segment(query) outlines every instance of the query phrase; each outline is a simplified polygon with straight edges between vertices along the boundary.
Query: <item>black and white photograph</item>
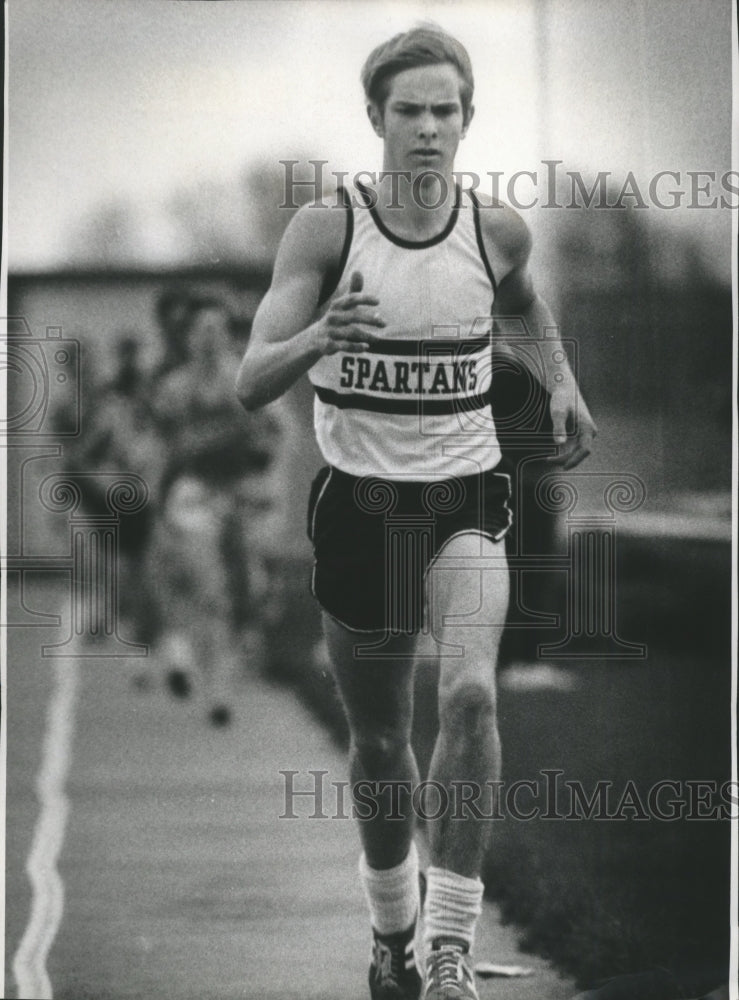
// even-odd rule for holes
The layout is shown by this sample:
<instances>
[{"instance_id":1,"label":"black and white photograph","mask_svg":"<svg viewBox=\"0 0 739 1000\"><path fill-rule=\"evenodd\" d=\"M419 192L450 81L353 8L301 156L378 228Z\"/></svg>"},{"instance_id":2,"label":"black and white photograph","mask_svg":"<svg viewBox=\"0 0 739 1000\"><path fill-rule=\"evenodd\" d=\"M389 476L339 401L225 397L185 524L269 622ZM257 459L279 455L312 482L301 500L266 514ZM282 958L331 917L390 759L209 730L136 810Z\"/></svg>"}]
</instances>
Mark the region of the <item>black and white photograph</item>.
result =
<instances>
[{"instance_id":1,"label":"black and white photograph","mask_svg":"<svg viewBox=\"0 0 739 1000\"><path fill-rule=\"evenodd\" d=\"M737 10L722 0L6 0L2 274L0 603L5 957L0 996L22 1000L739 1000L737 697L737 247L739 204Z\"/></svg>"}]
</instances>

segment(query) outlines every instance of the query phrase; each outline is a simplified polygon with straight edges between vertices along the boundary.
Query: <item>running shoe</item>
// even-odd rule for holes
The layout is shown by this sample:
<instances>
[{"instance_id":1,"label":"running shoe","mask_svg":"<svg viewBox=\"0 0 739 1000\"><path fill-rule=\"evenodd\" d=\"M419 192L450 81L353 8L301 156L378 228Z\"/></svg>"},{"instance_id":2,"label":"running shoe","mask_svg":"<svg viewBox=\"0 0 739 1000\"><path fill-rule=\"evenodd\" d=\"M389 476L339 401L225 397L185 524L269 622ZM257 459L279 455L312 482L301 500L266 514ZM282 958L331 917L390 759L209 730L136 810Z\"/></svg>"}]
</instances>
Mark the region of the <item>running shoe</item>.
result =
<instances>
[{"instance_id":1,"label":"running shoe","mask_svg":"<svg viewBox=\"0 0 739 1000\"><path fill-rule=\"evenodd\" d=\"M479 1000L474 981L474 974L470 966L468 948L460 942L451 943L442 939L434 942L427 960L426 989L423 1000Z\"/></svg>"},{"instance_id":2,"label":"running shoe","mask_svg":"<svg viewBox=\"0 0 739 1000\"><path fill-rule=\"evenodd\" d=\"M415 922L407 931L390 935L381 935L373 930L373 942L372 957L369 972L369 986L372 1000L420 1000L422 985L422 980L416 965L414 944Z\"/></svg>"}]
</instances>

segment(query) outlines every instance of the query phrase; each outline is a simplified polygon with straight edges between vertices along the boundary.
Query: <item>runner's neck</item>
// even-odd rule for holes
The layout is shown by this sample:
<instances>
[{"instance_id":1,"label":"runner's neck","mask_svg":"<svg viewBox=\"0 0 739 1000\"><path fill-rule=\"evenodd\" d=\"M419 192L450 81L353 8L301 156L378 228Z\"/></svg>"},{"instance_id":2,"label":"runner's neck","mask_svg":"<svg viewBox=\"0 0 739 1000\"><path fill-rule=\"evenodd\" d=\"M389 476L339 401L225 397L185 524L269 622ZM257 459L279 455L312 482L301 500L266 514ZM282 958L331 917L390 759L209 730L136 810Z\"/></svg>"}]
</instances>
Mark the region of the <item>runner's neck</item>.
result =
<instances>
[{"instance_id":1,"label":"runner's neck","mask_svg":"<svg viewBox=\"0 0 739 1000\"><path fill-rule=\"evenodd\" d=\"M414 241L423 241L434 238L445 230L456 203L457 193L454 177L430 176L422 183L419 175L412 178L390 172L385 172L380 175L379 183L372 186L367 185L365 189L374 192L376 199L376 211L383 224L398 237Z\"/></svg>"}]
</instances>

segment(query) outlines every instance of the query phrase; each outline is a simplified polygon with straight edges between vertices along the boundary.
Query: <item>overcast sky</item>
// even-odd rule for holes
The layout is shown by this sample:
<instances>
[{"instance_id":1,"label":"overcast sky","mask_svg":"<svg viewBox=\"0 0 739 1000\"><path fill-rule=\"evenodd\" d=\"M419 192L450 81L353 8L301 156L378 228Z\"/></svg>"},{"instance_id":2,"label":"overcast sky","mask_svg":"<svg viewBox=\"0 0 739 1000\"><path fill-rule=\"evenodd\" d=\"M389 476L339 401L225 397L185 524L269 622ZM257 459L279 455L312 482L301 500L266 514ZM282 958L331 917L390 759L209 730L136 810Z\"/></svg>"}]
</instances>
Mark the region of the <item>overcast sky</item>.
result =
<instances>
[{"instance_id":1,"label":"overcast sky","mask_svg":"<svg viewBox=\"0 0 739 1000\"><path fill-rule=\"evenodd\" d=\"M541 169L542 158L561 158L566 169L632 171L645 185L656 170L728 170L730 166L731 7L729 0L504 0L416 3L325 0L227 0L218 3L172 0L8 0L9 54L10 266L45 267L63 261L70 227L96 204L119 194L156 208L171 191L198 178L235 178L248 161L314 155L349 171L378 167L381 147L366 122L358 74L372 46L423 18L432 18L460 37L470 51L476 76L476 118L456 166L478 172ZM727 231L725 213L679 211L663 221L691 227L707 246Z\"/></svg>"}]
</instances>

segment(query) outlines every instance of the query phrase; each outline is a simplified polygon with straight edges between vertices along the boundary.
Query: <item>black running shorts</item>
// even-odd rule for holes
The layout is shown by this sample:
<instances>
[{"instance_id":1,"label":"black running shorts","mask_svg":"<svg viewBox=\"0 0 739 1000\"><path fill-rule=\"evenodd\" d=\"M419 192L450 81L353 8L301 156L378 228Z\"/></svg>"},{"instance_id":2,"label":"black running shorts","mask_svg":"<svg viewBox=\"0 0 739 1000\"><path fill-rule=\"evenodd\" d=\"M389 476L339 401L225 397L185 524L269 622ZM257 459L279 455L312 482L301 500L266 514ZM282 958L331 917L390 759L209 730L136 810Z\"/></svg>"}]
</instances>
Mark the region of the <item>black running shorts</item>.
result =
<instances>
[{"instance_id":1,"label":"black running shorts","mask_svg":"<svg viewBox=\"0 0 739 1000\"><path fill-rule=\"evenodd\" d=\"M357 632L390 632L412 634L422 630L424 616L426 570L445 544L456 535L473 531L497 542L504 537L512 522L510 475L494 470L476 475L425 482L369 477L357 478L328 465L319 471L311 487L308 514L308 534L313 544L315 558L311 589L323 609L344 626Z\"/></svg>"}]
</instances>

